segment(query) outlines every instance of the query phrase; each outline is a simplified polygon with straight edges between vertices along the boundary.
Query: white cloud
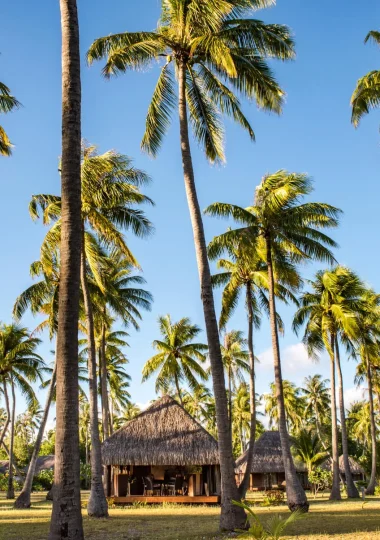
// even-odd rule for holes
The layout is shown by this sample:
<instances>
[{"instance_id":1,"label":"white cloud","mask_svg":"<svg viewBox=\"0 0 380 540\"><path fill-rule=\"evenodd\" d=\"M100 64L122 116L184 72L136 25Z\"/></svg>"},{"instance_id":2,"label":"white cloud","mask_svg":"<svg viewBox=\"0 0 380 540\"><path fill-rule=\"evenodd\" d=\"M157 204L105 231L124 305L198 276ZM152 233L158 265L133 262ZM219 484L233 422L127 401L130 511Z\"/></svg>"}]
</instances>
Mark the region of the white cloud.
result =
<instances>
[{"instance_id":1,"label":"white cloud","mask_svg":"<svg viewBox=\"0 0 380 540\"><path fill-rule=\"evenodd\" d=\"M137 407L142 411L146 410L151 404L151 401L148 401L144 403L142 402L136 402Z\"/></svg>"},{"instance_id":2,"label":"white cloud","mask_svg":"<svg viewBox=\"0 0 380 540\"><path fill-rule=\"evenodd\" d=\"M353 402L358 401L365 399L366 395L366 389L364 388L352 387L351 388L347 388L344 392L344 399L345 409L350 408Z\"/></svg>"},{"instance_id":3,"label":"white cloud","mask_svg":"<svg viewBox=\"0 0 380 540\"><path fill-rule=\"evenodd\" d=\"M312 366L313 362L308 356L306 349L302 343L298 343L293 345L288 346L281 350L281 354L282 366L285 373L297 373L307 371ZM260 362L260 368L269 369L273 369L273 356L272 347L257 355Z\"/></svg>"}]
</instances>

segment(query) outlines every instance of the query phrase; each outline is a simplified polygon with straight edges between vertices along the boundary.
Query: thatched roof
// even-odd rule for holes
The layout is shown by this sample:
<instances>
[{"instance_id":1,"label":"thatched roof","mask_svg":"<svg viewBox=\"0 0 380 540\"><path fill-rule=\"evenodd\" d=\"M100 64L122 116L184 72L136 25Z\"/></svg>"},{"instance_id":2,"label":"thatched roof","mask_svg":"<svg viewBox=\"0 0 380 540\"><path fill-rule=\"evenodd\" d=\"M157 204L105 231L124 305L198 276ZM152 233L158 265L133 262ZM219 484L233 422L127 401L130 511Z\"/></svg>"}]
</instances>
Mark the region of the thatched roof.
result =
<instances>
[{"instance_id":1,"label":"thatched roof","mask_svg":"<svg viewBox=\"0 0 380 540\"><path fill-rule=\"evenodd\" d=\"M349 463L350 469L352 474L362 474L366 475L364 470L361 466L355 459L350 456L349 457ZM324 470L331 470L332 466L332 461L330 457L325 460L321 466ZM344 462L343 455L341 455L339 459L339 464L340 474L344 474L345 473L344 466Z\"/></svg>"},{"instance_id":2,"label":"thatched roof","mask_svg":"<svg viewBox=\"0 0 380 540\"><path fill-rule=\"evenodd\" d=\"M55 464L55 456L53 455L49 455L45 456L39 456L37 459L36 463L35 474L37 474L43 470L46 470L53 469ZM28 469L28 465L25 469L26 470Z\"/></svg>"},{"instance_id":3,"label":"thatched roof","mask_svg":"<svg viewBox=\"0 0 380 540\"><path fill-rule=\"evenodd\" d=\"M169 396L164 396L104 441L102 445L102 456L104 465L155 465L182 466L219 464L219 459L217 442L185 409Z\"/></svg>"},{"instance_id":4,"label":"thatched roof","mask_svg":"<svg viewBox=\"0 0 380 540\"><path fill-rule=\"evenodd\" d=\"M282 455L281 446L280 435L278 431L265 431L254 444L254 449L253 462L251 472L259 474L262 473L281 473L285 472ZM247 451L236 460L236 470L239 472L244 472L246 467L247 459ZM306 471L306 467L302 463L295 461L296 471L301 472Z\"/></svg>"}]
</instances>

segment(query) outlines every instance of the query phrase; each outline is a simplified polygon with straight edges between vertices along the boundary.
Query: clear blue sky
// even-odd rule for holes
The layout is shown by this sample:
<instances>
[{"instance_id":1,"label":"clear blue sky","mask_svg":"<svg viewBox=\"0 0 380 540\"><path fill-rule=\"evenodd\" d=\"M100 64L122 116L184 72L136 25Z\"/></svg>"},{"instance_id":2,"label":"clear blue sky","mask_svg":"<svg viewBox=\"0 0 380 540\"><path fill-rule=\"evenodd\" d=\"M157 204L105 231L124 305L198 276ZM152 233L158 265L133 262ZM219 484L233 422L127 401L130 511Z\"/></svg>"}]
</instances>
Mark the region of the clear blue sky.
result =
<instances>
[{"instance_id":1,"label":"clear blue sky","mask_svg":"<svg viewBox=\"0 0 380 540\"><path fill-rule=\"evenodd\" d=\"M354 0L323 0L316 2L301 0L278 0L277 7L253 15L266 21L287 24L293 29L297 46L297 59L291 63L274 65L276 76L287 93L287 102L281 117L260 112L253 103L243 106L256 131L257 143L251 144L244 132L227 123L227 164L222 167L211 167L194 145L193 154L201 208L215 201L227 201L245 206L251 203L255 187L264 173L281 168L308 173L316 180L314 198L341 207L345 212L340 229L335 235L341 247L337 254L339 261L353 268L374 287L380 289L379 266L379 133L380 113L373 112L356 131L350 124L349 100L357 78L380 65L380 50L362 43L367 32L379 27L380 6L377 0L368 0L360 6ZM0 80L8 85L25 107L1 120L16 145L13 158L0 158L0 225L2 246L0 320L9 322L15 297L30 284L29 265L39 257L39 247L45 231L42 226L32 223L28 215L28 203L32 193L59 193L57 164L60 153L60 22L58 1L31 2L20 0L3 6L1 15L0 60ZM175 120L158 158L152 161L139 148L147 108L158 72L156 67L141 73L131 73L110 81L103 80L100 74L101 63L88 68L83 60L83 136L104 151L113 148L133 157L137 166L146 170L154 179L147 191L157 205L147 213L157 229L155 235L147 242L130 237L130 244L141 264L155 301L152 312L145 315L139 334L131 331L129 355L133 399L143 404L154 396L153 383L140 384L142 363L152 354L151 343L157 336L156 318L161 314L170 313L174 319L187 315L203 327L203 322L191 229L183 185L178 138L178 126ZM82 59L94 38L126 30L153 30L159 15L160 0L91 0L79 0ZM305 374L317 372L329 373L326 361L315 367L306 362L297 338L290 330L292 309L279 308L288 328L281 344L284 353L284 376L300 384ZM270 339L268 326L265 321L256 337L256 352L263 359L257 375L258 391L264 392L273 377L270 361ZM225 222L205 219L207 240L225 229ZM245 329L246 321L242 305L229 327ZM345 366L346 388L353 388L353 362ZM49 360L52 346L46 339L40 352ZM36 322L27 315L23 322L32 329ZM305 271L308 276L315 268L308 267ZM216 300L218 310L220 297L217 293Z\"/></svg>"}]
</instances>

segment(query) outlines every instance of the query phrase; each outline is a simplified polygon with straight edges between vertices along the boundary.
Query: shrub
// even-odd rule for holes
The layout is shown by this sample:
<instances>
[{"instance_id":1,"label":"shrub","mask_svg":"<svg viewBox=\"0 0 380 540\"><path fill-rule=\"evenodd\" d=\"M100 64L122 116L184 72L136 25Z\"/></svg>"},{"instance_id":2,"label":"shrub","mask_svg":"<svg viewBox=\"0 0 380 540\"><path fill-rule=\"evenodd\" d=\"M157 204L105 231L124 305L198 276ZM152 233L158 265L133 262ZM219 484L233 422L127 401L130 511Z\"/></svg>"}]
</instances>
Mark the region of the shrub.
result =
<instances>
[{"instance_id":1,"label":"shrub","mask_svg":"<svg viewBox=\"0 0 380 540\"><path fill-rule=\"evenodd\" d=\"M285 499L285 495L283 491L279 490L270 490L265 493L264 500L263 499L264 506L274 506L278 505L283 504Z\"/></svg>"},{"instance_id":2,"label":"shrub","mask_svg":"<svg viewBox=\"0 0 380 540\"><path fill-rule=\"evenodd\" d=\"M0 491L7 491L8 485L8 473L4 474L0 474ZM15 490L19 490L22 489L22 484L15 479L13 479L13 485Z\"/></svg>"},{"instance_id":3,"label":"shrub","mask_svg":"<svg viewBox=\"0 0 380 540\"><path fill-rule=\"evenodd\" d=\"M295 511L286 517L285 516L275 515L268 519L264 520L254 513L251 507L241 502L233 501L234 504L243 508L248 514L248 519L249 527L248 531L237 531L243 533L238 537L251 538L257 540L278 540L282 538L288 525L297 521L306 516L306 514L300 510Z\"/></svg>"},{"instance_id":4,"label":"shrub","mask_svg":"<svg viewBox=\"0 0 380 540\"><path fill-rule=\"evenodd\" d=\"M34 477L33 482L32 489L35 491L49 491L51 488L53 484L54 478L54 471L52 470L42 470Z\"/></svg>"}]
</instances>

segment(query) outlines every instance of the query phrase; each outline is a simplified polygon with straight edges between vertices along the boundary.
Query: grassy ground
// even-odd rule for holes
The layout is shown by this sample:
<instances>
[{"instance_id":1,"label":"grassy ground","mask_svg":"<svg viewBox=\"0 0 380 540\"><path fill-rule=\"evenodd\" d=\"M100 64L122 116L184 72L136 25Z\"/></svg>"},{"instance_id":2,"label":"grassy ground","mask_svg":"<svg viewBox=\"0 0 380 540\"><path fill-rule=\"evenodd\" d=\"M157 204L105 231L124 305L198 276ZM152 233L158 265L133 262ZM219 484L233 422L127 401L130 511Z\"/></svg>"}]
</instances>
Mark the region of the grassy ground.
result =
<instances>
[{"instance_id":1,"label":"grassy ground","mask_svg":"<svg viewBox=\"0 0 380 540\"><path fill-rule=\"evenodd\" d=\"M96 520L87 518L84 510L84 523L86 540L211 540L226 538L217 533L220 508L201 506L170 506L111 508L109 520ZM365 540L380 539L380 498L369 498L363 507L361 502L344 501L337 503L328 502L325 497L311 502L310 512L305 519L297 523L290 529L286 538L293 540L326 540L332 538L336 540ZM0 540L46 540L49 524L51 505L44 500L45 494L33 494L33 509L23 511L13 510L10 501L4 501L4 494L0 495ZM273 514L286 513L285 506L275 508L259 508L255 509L259 515L266 518Z\"/></svg>"}]
</instances>

